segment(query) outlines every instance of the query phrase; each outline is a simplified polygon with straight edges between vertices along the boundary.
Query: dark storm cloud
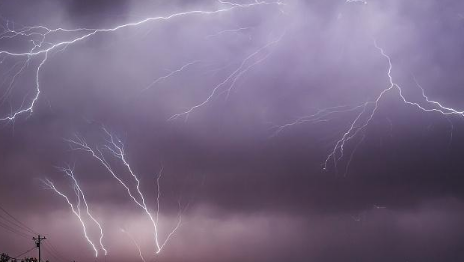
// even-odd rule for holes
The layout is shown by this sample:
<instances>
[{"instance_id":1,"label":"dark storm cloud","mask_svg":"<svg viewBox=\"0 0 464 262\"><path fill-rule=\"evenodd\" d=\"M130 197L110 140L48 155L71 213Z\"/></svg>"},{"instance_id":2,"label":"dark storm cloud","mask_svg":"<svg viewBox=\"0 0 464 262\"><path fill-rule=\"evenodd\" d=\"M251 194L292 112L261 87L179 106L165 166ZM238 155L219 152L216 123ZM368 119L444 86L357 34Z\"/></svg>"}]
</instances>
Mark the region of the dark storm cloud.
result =
<instances>
[{"instance_id":1,"label":"dark storm cloud","mask_svg":"<svg viewBox=\"0 0 464 262\"><path fill-rule=\"evenodd\" d=\"M99 1L85 0L80 1L78 0L68 0L61 2L67 12L68 17L75 23L79 24L84 27L96 27L104 25L107 26L113 24L115 20L122 20L123 16L127 13L129 2L125 0L97 0Z\"/></svg>"},{"instance_id":2,"label":"dark storm cloud","mask_svg":"<svg viewBox=\"0 0 464 262\"><path fill-rule=\"evenodd\" d=\"M388 84L388 63L374 46L373 37L392 58L394 79L404 88L405 95L420 100L421 94L413 79L413 74L432 98L458 108L462 105L462 57L464 5L459 1L369 1L367 5L340 1L291 1L281 9L271 6L210 16L188 16L169 21L160 21L111 33L101 33L52 55L40 74L42 93L36 109L30 117L4 126L0 131L2 182L0 186L1 204L56 242L65 255L90 260L92 255L77 222L62 199L43 187L39 179L51 177L62 190L72 195L71 182L54 167L75 164L76 176L87 194L92 209L103 222L112 260L133 260L138 253L119 231L123 227L135 233L147 255L154 250L148 221L106 170L84 152L73 151L64 140L79 134L93 146L101 146L105 141L103 125L124 140L129 160L140 177L151 207L155 207L155 178L163 166L162 201L163 235L176 219L178 199L191 206L184 213L185 224L160 256L163 261L440 261L458 261L463 257L458 245L463 242L463 165L459 158L463 153L462 119L425 113L403 104L394 91L386 96L368 129L347 173L322 170L321 164L356 115L351 113L336 116L329 122L294 126L273 137L276 126L327 107L358 104L374 99ZM23 24L41 24L53 27L108 27L145 17L195 9L213 10L221 5L214 1L49 1L30 2L4 1L0 7L1 17ZM166 121L173 115L203 101L215 86L229 76L248 55L284 33L285 37L269 49L269 57L242 77L228 97L218 96L183 120ZM147 90L141 91L156 79L192 61L200 62ZM23 77L11 105L18 105L35 78ZM0 247L19 253L27 241L2 241ZM210 37L221 31L245 27L249 29ZM1 47L20 48L21 44L8 40ZM66 244L72 237L79 252ZM2 112L9 112L10 104L2 104ZM354 144L347 144L347 152L353 150Z\"/></svg>"}]
</instances>

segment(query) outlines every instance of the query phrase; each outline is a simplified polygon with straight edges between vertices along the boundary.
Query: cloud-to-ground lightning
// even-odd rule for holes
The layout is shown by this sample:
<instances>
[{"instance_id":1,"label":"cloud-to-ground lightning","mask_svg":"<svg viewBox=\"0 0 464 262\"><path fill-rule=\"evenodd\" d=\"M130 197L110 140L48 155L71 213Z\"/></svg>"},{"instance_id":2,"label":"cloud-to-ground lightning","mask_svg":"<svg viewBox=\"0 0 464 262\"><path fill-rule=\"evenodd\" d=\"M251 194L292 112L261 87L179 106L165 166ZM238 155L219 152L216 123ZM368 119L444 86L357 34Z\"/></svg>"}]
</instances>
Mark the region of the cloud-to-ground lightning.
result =
<instances>
[{"instance_id":1,"label":"cloud-to-ground lightning","mask_svg":"<svg viewBox=\"0 0 464 262\"><path fill-rule=\"evenodd\" d=\"M100 148L93 149L92 147L87 144L85 140L77 136L75 138L67 141L72 145L74 149L86 151L104 167L125 189L126 192L136 205L143 209L144 212L152 223L153 227L154 242L156 247L156 253L160 253L173 234L175 233L181 224L181 214L180 214L176 225L168 234L164 241L160 240L159 233L159 226L158 222L159 218L160 202L160 197L159 180L161 176L161 172L156 180L158 192L157 195L157 209L155 218L146 203L145 197L140 188L140 180L127 160L125 149L122 141L109 132L106 128L102 128L107 137L107 143ZM104 151L111 156L119 160L136 184L135 187L135 193L129 187L111 166L105 157Z\"/></svg>"},{"instance_id":2,"label":"cloud-to-ground lightning","mask_svg":"<svg viewBox=\"0 0 464 262\"><path fill-rule=\"evenodd\" d=\"M7 26L3 26L0 36L0 40L24 37L33 44L29 50L19 52L6 50L0 50L0 61L4 62L7 59L23 59L23 66L18 70L12 72L13 76L8 85L8 92L10 92L16 78L24 69L30 61L37 59L40 63L35 70L35 93L32 98L23 97L25 101L17 109L13 109L11 113L0 118L1 121L14 121L18 116L29 113L33 113L36 104L41 94L40 77L41 70L46 63L50 54L62 51L72 45L87 39L98 34L111 33L122 29L140 26L151 22L162 21L167 21L186 16L206 16L266 5L274 5L281 6L282 2L274 2L256 1L246 4L242 4L220 1L218 2L226 7L212 10L193 10L175 13L170 15L149 17L135 22L126 23L107 28L85 28L67 29L61 28L51 29L45 26L25 26L18 29L8 26L10 24L7 20ZM58 36L64 37L68 40L53 42L52 38ZM72 36L66 36L70 33L75 34Z\"/></svg>"},{"instance_id":3,"label":"cloud-to-ground lightning","mask_svg":"<svg viewBox=\"0 0 464 262\"><path fill-rule=\"evenodd\" d=\"M400 66L412 66L433 61L435 55L405 62L396 61L397 55L417 43L417 56L425 46L406 37L391 47L387 43L394 40L389 35L407 32L409 24L399 18L400 30L390 18L389 4L366 0L338 0L328 5L322 1L284 1L296 5L287 9L291 15L277 16L285 4L276 0L211 0L179 5L172 3L149 14L138 18L131 13L147 6L132 1L115 24L99 16L84 22L96 23L96 27L54 28L48 25L25 26L0 18L0 122L6 124L32 117L32 123L26 123L21 135L36 136L39 144L59 151L55 144L47 144L52 135L38 133L68 122L84 133L66 141L76 150L69 153L74 157L85 158L98 178L88 177L85 181L97 181L105 197L116 195L109 206L120 201L131 205L112 220L142 218L144 239L128 228L126 242L132 256L145 262L149 254L161 259L158 253L167 252L181 235L180 228L184 221L193 221L218 206L220 212L235 212L234 205L255 207L254 189L241 195L241 201L230 201L229 191L217 192L216 187L225 181L219 178L206 183L207 190L200 200L208 209L200 208L191 213L191 219L183 216L188 206L179 204L179 212L165 217L164 197L171 196L170 183L164 183L168 173L156 168L153 173L143 174L148 166L137 166L136 162L150 165L151 152L168 157L166 163L178 163L176 178L188 173L195 179L196 169L217 170L230 177L235 172L253 176L261 172L268 174L263 190L279 191L281 177L273 174L287 171L278 165L295 165L287 173L300 172L299 158L301 133L266 145L260 141L262 135L281 136L288 129L304 124L312 125L316 130L311 135L322 134L324 141L316 141L306 156L317 157L324 173L347 175L354 167L362 150L398 150L398 144L385 146L385 132L391 141L420 126L402 128L390 117L402 109L401 121L414 114L437 114L449 123L449 144L453 139L454 125L464 112L433 96L422 74L417 74L410 87L397 76ZM88 253L97 257L108 254L107 247L112 256L125 250L112 252L108 230L111 225L97 215L92 199L77 170L69 167L60 169L73 187L61 186L56 179L42 181L71 218ZM139 152L140 160L131 154L131 145L123 142L112 132L103 128L101 140L93 140L89 130L96 121L121 129L128 127L129 136L138 135L148 144L135 144L149 153ZM96 8L87 4L83 10L75 11L53 6L64 13L41 22L79 23L84 12ZM302 111L309 107L317 109L305 112L303 117L283 120L270 132L262 129L261 119L272 120ZM164 88L155 99L147 96L141 104L127 104L128 93L145 94L163 86L181 86L181 88ZM395 206L389 201L372 200L368 207L378 213L386 213ZM48 94L64 112L38 113ZM245 99L230 99L245 82L252 91L241 94ZM379 27L386 42L373 40L368 53L363 48L371 42L366 36L379 35ZM370 169L378 168L377 159L370 155L363 160ZM54 135L69 137L75 131L60 127ZM166 120L191 119L189 124L160 122L159 118ZM338 17L345 25L333 20L338 13L357 9L355 13ZM85 87L81 89L66 90L59 87L62 83ZM379 146L368 136L375 132L381 135ZM356 223L365 220L366 213L351 217ZM91 75L72 74L82 69L83 63ZM439 139L428 144L442 149L444 144ZM214 102L222 98L229 104L223 108ZM397 159L378 154L387 164ZM394 101L398 108L386 108L387 100ZM81 129L82 119L96 119ZM277 212L287 213L287 208L273 205ZM203 119L200 114L211 109L219 109L205 114L212 119ZM426 78L436 80L444 74L440 69L437 75ZM277 202L294 201L293 194ZM150 129L161 125L160 133L154 134ZM228 149L246 143L244 150ZM111 2L107 10L120 12ZM414 165L417 158L401 158ZM371 15L359 11L374 10L378 16ZM388 125L376 125L379 120L388 120ZM404 146L417 146L415 139ZM262 158L253 158L269 148ZM378 76L373 90L369 84ZM364 71L366 63L376 65ZM245 165L235 169L235 161ZM422 119L410 122L423 124ZM49 158L58 154L51 152ZM255 165L266 167L255 169Z\"/></svg>"},{"instance_id":4,"label":"cloud-to-ground lightning","mask_svg":"<svg viewBox=\"0 0 464 262\"><path fill-rule=\"evenodd\" d=\"M134 28L152 22L157 22L167 21L186 16L208 16L261 6L283 5L279 2L253 1L247 4L219 1L220 7L212 10L194 10L175 13L170 15L149 17L135 22L126 23L106 28L78 28L72 29L58 28L52 29L45 26L19 26L10 21L6 21L6 26L2 26L0 34L0 40L25 39L31 43L30 47L24 51L12 51L5 49L0 50L0 62L6 70L2 79L1 87L7 87L1 98L3 102L7 102L13 92L17 81L28 69L33 68L35 82L34 93L30 95L24 95L23 102L12 107L11 112L5 116L0 116L0 121L13 121L22 115L31 115L34 111L37 103L42 93L41 83L40 79L42 70L53 55L66 50L76 44L99 34L108 34L127 28ZM160 208L160 183L161 173L157 179L157 200L156 219L152 214L147 205L143 194L140 189L140 181L128 162L121 142L105 130L109 139L108 143L102 148L93 149L79 138L69 141L80 149L91 153L94 158L100 162L106 169L125 189L130 198L143 210L153 224L156 253L160 252L180 226L182 221L181 212L174 228L166 234L164 241L160 240L158 227ZM73 212L79 219L83 227L85 237L95 251L95 255L99 255L97 248L87 234L87 229L81 215L80 208L82 204L89 218L97 225L100 231L99 246L107 255L107 251L103 243L103 230L100 224L91 213L84 194L76 180L71 169L62 169L74 182L74 188L77 196L78 204L72 204L68 197L56 188L52 181L48 180L43 182L58 194L66 199ZM233 88L237 80L252 67L266 59L268 55L266 49L278 41L272 41L245 58L242 63L224 82L231 82L228 92ZM105 154L120 160L136 183L135 189L131 189L115 171L105 159ZM160 82L167 79L200 62L200 59L183 65L179 68L152 81L144 90L151 88ZM214 90L210 97L203 103L194 107L188 112L179 115L186 115L209 101L223 84L219 84ZM14 61L11 67L8 62Z\"/></svg>"},{"instance_id":5,"label":"cloud-to-ground lightning","mask_svg":"<svg viewBox=\"0 0 464 262\"><path fill-rule=\"evenodd\" d=\"M71 178L73 183L73 188L76 194L77 199L77 203L75 206L70 202L68 197L63 193L56 188L50 179L44 180L45 185L49 188L54 190L56 193L65 198L69 205L70 205L73 212L78 218L83 226L84 234L88 242L91 243L92 247L95 251L95 255L98 256L98 252L95 245L90 239L87 234L87 229L85 225L85 222L82 217L80 209L81 202L83 202L87 216L93 221L98 228L100 233L99 242L101 250L102 250L106 256L108 252L103 243L104 233L100 222L91 214L89 206L85 195L76 178L75 177L73 168L68 167L66 168L57 168L67 176Z\"/></svg>"},{"instance_id":6,"label":"cloud-to-ground lightning","mask_svg":"<svg viewBox=\"0 0 464 262\"><path fill-rule=\"evenodd\" d=\"M59 169L63 172L73 180L75 188L76 188L78 192L81 197L86 209L87 214L90 218L97 226L98 227L100 232L100 236L99 241L101 249L103 250L106 256L108 252L103 243L103 239L104 235L102 227L100 222L92 215L84 193L81 188L74 175L74 171L70 168L61 168Z\"/></svg>"},{"instance_id":7,"label":"cloud-to-ground lightning","mask_svg":"<svg viewBox=\"0 0 464 262\"><path fill-rule=\"evenodd\" d=\"M76 186L74 188L77 198L77 204L73 204L67 196L56 188L54 184L51 180L47 179L43 180L43 182L47 187L53 190L59 195L65 199L67 203L70 207L72 212L78 219L83 229L83 233L85 238L95 252L95 256L98 257L98 250L93 242L88 235L87 230L87 228L83 219L81 215L80 208L80 202L81 196L79 191Z\"/></svg>"}]
</instances>

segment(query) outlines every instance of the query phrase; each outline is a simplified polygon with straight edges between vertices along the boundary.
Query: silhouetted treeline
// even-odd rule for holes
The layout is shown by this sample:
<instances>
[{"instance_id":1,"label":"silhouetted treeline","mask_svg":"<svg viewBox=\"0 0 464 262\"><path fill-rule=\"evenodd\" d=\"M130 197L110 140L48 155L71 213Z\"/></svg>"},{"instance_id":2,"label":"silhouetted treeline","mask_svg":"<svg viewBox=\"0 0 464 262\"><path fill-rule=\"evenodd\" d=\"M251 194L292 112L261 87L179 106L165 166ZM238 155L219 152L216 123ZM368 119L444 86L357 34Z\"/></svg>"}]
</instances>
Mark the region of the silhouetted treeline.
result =
<instances>
[{"instance_id":1,"label":"silhouetted treeline","mask_svg":"<svg viewBox=\"0 0 464 262\"><path fill-rule=\"evenodd\" d=\"M36 258L30 257L32 258L26 258L18 259L10 257L8 254L2 253L0 256L0 262L38 262L38 259ZM49 262L48 260L45 262Z\"/></svg>"}]
</instances>

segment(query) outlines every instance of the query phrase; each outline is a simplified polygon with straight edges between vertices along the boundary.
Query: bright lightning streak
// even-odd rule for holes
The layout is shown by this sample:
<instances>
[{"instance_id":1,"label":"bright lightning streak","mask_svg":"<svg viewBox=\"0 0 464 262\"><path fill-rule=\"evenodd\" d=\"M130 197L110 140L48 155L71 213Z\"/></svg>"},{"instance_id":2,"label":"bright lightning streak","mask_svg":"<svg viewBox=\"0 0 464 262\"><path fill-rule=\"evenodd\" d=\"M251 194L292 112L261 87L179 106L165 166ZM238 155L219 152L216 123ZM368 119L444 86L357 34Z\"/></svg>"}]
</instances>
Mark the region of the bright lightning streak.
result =
<instances>
[{"instance_id":1,"label":"bright lightning streak","mask_svg":"<svg viewBox=\"0 0 464 262\"><path fill-rule=\"evenodd\" d=\"M76 136L76 140L67 140L71 143L79 147L77 149L86 151L92 154L92 156L100 162L107 170L126 190L128 194L137 205L143 209L149 218L152 222L154 229L154 238L155 244L157 248L157 252L161 251L158 239L158 233L157 225L147 207L144 203L139 201L132 193L130 189L120 178L113 170L109 164L105 159L100 149L97 149L98 154L82 139ZM116 154L117 154L110 146L106 147L111 150Z\"/></svg>"},{"instance_id":2,"label":"bright lightning streak","mask_svg":"<svg viewBox=\"0 0 464 262\"><path fill-rule=\"evenodd\" d=\"M81 196L83 201L86 208L86 212L87 214L91 219L98 227L100 232L100 236L99 241L101 248L104 252L105 256L108 253L106 249L103 244L103 238L104 236L102 227L100 223L91 215L89 207L84 194L75 177L74 174L73 170L69 168L60 168L61 172L62 171L73 180L75 188L76 188L78 192L78 197L79 195Z\"/></svg>"},{"instance_id":3,"label":"bright lightning streak","mask_svg":"<svg viewBox=\"0 0 464 262\"><path fill-rule=\"evenodd\" d=\"M106 169L126 190L129 196L134 202L136 204L144 210L144 212L152 223L154 230L154 240L156 248L156 253L160 253L163 248L170 238L179 227L181 223L181 219L179 215L179 221L176 226L168 235L164 241L159 241L158 216L160 207L159 200L160 195L159 184L160 174L157 180L158 186L157 208L156 221L146 203L145 198L140 189L140 180L135 173L127 160L123 143L109 132L106 128L102 128L108 138L107 143L104 147L113 157L120 160L136 183L136 193L139 199L135 197L131 190L123 180L119 177L106 160L102 151L99 149L94 150L80 137L76 136L75 140L68 140L68 142L75 146L74 149L86 151L92 155L92 157L99 161Z\"/></svg>"},{"instance_id":4,"label":"bright lightning streak","mask_svg":"<svg viewBox=\"0 0 464 262\"><path fill-rule=\"evenodd\" d=\"M390 82L390 86L388 89L395 87L398 89L400 96L404 103L415 107L425 112L434 112L439 113L443 115L451 115L464 116L464 111L460 111L451 107L447 107L436 101L430 99L425 93L425 91L419 83L415 80L417 85L421 90L423 99L424 98L428 105L432 106L432 108L426 108L422 106L418 103L409 101L404 97L402 93L402 88L398 84L394 83L393 78L391 74L392 69L392 65L391 58L387 55L383 49L378 46L376 42L374 42L376 47L387 60L389 66L388 73L388 77Z\"/></svg>"},{"instance_id":5,"label":"bright lightning streak","mask_svg":"<svg viewBox=\"0 0 464 262\"><path fill-rule=\"evenodd\" d=\"M374 45L381 55L387 60L388 66L386 73L388 77L389 83L388 87L381 91L375 100L366 102L357 106L339 106L320 110L314 114L300 118L293 122L281 126L277 126L273 136L277 135L285 129L297 125L305 123L313 123L326 122L330 121L332 115L360 110L354 119L338 141L335 142L335 146L324 161L323 169L328 171L330 160L332 160L335 171L338 173L338 162L345 157L345 149L348 142L356 137L366 129L372 121L378 109L379 104L384 96L392 90L396 90L399 97L404 104L414 107L424 112L433 113L438 113L446 117L449 122L448 116L464 116L464 112L450 107L445 106L441 103L433 100L427 96L423 87L414 79L421 91L421 95L423 99L423 103L413 102L409 100L404 96L402 87L395 82L392 74L393 66L391 58L386 53L374 39ZM354 153L363 141L365 136L363 136L354 147L347 161L345 168L345 176L352 161ZM454 128L451 122L451 130Z\"/></svg>"},{"instance_id":6,"label":"bright lightning streak","mask_svg":"<svg viewBox=\"0 0 464 262\"><path fill-rule=\"evenodd\" d=\"M36 93L28 107L20 109L21 110L16 111L8 116L3 118L0 118L0 121L11 121L15 120L17 116L27 113L33 113L34 107L38 99L41 92L40 88L39 75L41 69L47 60L48 56L48 53L45 53L44 57L41 62L37 68L36 73ZM2 51L0 51L1 55Z\"/></svg>"},{"instance_id":7,"label":"bright lightning streak","mask_svg":"<svg viewBox=\"0 0 464 262\"><path fill-rule=\"evenodd\" d=\"M341 139L337 141L333 151L328 156L324 164L324 169L327 169L329 160L333 158L335 170L337 171L337 162L343 158L344 154L344 150L346 143L355 137L369 125L373 118L378 108L378 106L383 96L388 92L394 89L398 90L398 95L405 104L415 107L424 112L436 112L446 116L449 115L455 115L464 116L464 112L460 111L444 106L438 102L431 100L427 97L423 88L419 85L418 85L422 92L422 96L427 104L434 107L430 108L426 108L418 103L409 101L403 94L401 86L394 82L392 74L393 65L390 57L385 52L383 48L379 47L376 41L374 41L374 46L378 49L380 53L388 62L388 67L387 74L389 81L389 86L381 92L374 101L365 103L363 106L363 111L361 111L352 123L349 129L344 134ZM364 120L362 120L364 113L371 111ZM352 155L348 163L349 164L351 163ZM372 110L367 108L372 105ZM359 145L359 143L355 148L355 150Z\"/></svg>"},{"instance_id":8,"label":"bright lightning streak","mask_svg":"<svg viewBox=\"0 0 464 262\"><path fill-rule=\"evenodd\" d=\"M95 257L98 257L98 251L95 245L90 239L87 233L87 229L85 224L81 216L80 210L79 205L80 207L80 196L77 187L75 187L77 197L78 201L76 207L71 203L68 197L57 189L51 180L47 179L43 180L43 182L47 187L53 190L59 195L64 198L70 207L75 216L78 218L82 226L83 230L84 236L93 249L95 253Z\"/></svg>"},{"instance_id":9,"label":"bright lightning streak","mask_svg":"<svg viewBox=\"0 0 464 262\"><path fill-rule=\"evenodd\" d=\"M140 181L133 171L131 167L127 161L124 149L124 146L120 140L116 138L116 141L112 134L110 134L104 127L104 132L109 136L110 140L109 139L110 145L105 146L113 155L115 157L120 159L126 167L133 178L136 182L136 189L139 195L142 202L141 202L140 206L144 209L146 213L149 217L153 224L155 231L154 230L155 237L155 241L157 248L157 253L161 252L161 247L158 238L158 231L157 224L154 220L153 217L149 211L145 202L145 198L140 190Z\"/></svg>"},{"instance_id":10,"label":"bright lightning streak","mask_svg":"<svg viewBox=\"0 0 464 262\"><path fill-rule=\"evenodd\" d=\"M203 16L212 15L228 12L238 9L242 9L265 5L284 5L280 2L271 2L257 1L247 4L239 4L230 2L218 1L222 4L226 5L227 7L209 11L205 10L195 10L176 13L166 16L161 16L149 17L139 21L123 24L110 28L97 28L99 29L89 28L65 29L61 28L51 29L44 26L38 26L24 27L20 30L16 30L9 27L9 23L7 20L7 28L3 27L4 32L0 33L0 40L5 39L11 39L21 37L30 37L33 46L30 50L22 52L14 52L6 50L0 50L0 58L2 62L7 58L13 58L26 57L28 61L35 57L42 57L40 63L35 71L36 79L36 91L34 96L26 107L21 106L18 110L11 112L10 115L0 118L0 121L13 121L19 116L28 113L33 113L35 105L40 97L41 92L39 79L41 70L47 60L49 54L55 51L58 52L62 51L69 46L87 39L97 34L106 33L111 33L125 28L136 27L150 22L161 21L168 21L176 18L199 15ZM47 41L48 37L61 33L72 33L79 34L64 41L52 43Z\"/></svg>"}]
</instances>

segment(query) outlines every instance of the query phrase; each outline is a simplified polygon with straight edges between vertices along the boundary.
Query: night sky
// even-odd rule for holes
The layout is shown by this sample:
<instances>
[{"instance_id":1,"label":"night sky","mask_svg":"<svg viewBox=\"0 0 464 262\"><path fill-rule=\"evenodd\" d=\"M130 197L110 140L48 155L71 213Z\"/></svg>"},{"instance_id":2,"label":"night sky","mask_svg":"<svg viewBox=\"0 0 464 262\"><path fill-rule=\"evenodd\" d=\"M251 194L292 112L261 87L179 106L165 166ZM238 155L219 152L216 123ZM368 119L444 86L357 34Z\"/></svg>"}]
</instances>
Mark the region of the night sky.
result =
<instances>
[{"instance_id":1,"label":"night sky","mask_svg":"<svg viewBox=\"0 0 464 262\"><path fill-rule=\"evenodd\" d=\"M31 229L12 224L7 214L0 210L0 251L15 256L34 247L33 237L36 232L46 236L42 258L52 261L130 261L275 262L279 261L306 262L392 262L464 262L464 109L464 2L459 0L371 0L361 1L327 0L237 1L190 0L0 0L0 119L0 206ZM129 190L141 204L134 175L139 180L147 211L155 218L161 253L154 240L154 226L146 212L128 194ZM83 227L64 198L50 188L50 182L66 196L85 222L87 235L97 249L98 257L83 233ZM103 229L102 243L108 254L104 255L98 226L87 213L82 195L62 168L72 171L93 216ZM24 256L37 256L37 250L33 250ZM127 191L109 169L128 187Z\"/></svg>"}]
</instances>

